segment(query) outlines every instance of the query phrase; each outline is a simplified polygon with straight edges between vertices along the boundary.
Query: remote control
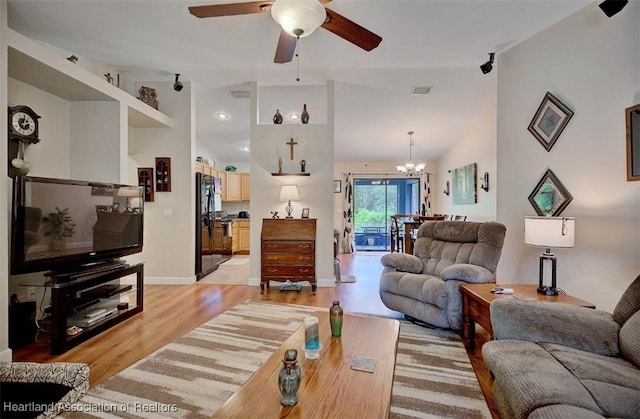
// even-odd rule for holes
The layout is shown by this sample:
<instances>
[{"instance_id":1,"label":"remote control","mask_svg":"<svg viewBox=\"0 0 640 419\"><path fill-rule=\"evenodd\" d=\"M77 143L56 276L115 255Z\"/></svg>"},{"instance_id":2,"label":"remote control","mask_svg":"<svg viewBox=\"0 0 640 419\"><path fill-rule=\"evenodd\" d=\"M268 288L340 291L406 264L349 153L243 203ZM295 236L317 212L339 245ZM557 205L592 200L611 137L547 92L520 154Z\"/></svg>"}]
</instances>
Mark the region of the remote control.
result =
<instances>
[{"instance_id":1,"label":"remote control","mask_svg":"<svg viewBox=\"0 0 640 419\"><path fill-rule=\"evenodd\" d=\"M102 308L100 309L96 309L89 312L85 315L85 317L90 318L92 318L100 315L106 312L106 309Z\"/></svg>"}]
</instances>

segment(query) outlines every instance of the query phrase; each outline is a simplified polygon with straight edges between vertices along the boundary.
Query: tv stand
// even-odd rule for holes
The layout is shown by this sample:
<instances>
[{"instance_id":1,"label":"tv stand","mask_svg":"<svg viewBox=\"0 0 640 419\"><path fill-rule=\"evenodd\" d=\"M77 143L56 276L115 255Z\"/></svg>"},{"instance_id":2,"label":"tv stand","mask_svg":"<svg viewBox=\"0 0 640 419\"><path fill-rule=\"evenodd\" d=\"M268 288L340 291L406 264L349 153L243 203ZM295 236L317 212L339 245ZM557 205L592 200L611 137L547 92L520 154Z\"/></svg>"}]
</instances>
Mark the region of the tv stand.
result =
<instances>
[{"instance_id":1,"label":"tv stand","mask_svg":"<svg viewBox=\"0 0 640 419\"><path fill-rule=\"evenodd\" d=\"M98 273L104 273L111 270L115 270L128 265L123 259L112 259L109 260L86 264L76 266L64 271L50 271L44 274L46 277L50 277L56 282L67 282L85 278L86 276Z\"/></svg>"},{"instance_id":2,"label":"tv stand","mask_svg":"<svg viewBox=\"0 0 640 419\"><path fill-rule=\"evenodd\" d=\"M143 311L143 263L129 265L120 260L110 263L93 265L65 273L59 272L45 274L52 279L45 282L44 286L51 289L51 354L61 354L94 336ZM131 274L136 274L135 284L122 285L120 279ZM94 315L96 311L108 314L96 319ZM86 305L82 306L82 298L86 298ZM135 294L135 299L130 297Z\"/></svg>"}]
</instances>

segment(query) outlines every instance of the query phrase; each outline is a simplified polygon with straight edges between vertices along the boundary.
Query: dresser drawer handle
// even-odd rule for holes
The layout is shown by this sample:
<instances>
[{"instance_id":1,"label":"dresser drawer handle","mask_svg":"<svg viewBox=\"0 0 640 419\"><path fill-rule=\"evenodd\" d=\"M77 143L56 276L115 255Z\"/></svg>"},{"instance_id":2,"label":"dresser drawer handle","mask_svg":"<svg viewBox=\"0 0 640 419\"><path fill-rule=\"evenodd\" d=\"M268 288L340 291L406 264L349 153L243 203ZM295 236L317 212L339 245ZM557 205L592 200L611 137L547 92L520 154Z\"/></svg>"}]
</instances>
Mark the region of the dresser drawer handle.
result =
<instances>
[{"instance_id":1,"label":"dresser drawer handle","mask_svg":"<svg viewBox=\"0 0 640 419\"><path fill-rule=\"evenodd\" d=\"M310 245L306 244L303 244L299 245L299 248L304 249L309 249L310 247Z\"/></svg>"},{"instance_id":2,"label":"dresser drawer handle","mask_svg":"<svg viewBox=\"0 0 640 419\"><path fill-rule=\"evenodd\" d=\"M275 269L271 268L272 269L266 269L267 272L271 273L275 273L279 270Z\"/></svg>"},{"instance_id":3,"label":"dresser drawer handle","mask_svg":"<svg viewBox=\"0 0 640 419\"><path fill-rule=\"evenodd\" d=\"M299 272L302 273L307 273L311 271L308 269L300 269Z\"/></svg>"}]
</instances>

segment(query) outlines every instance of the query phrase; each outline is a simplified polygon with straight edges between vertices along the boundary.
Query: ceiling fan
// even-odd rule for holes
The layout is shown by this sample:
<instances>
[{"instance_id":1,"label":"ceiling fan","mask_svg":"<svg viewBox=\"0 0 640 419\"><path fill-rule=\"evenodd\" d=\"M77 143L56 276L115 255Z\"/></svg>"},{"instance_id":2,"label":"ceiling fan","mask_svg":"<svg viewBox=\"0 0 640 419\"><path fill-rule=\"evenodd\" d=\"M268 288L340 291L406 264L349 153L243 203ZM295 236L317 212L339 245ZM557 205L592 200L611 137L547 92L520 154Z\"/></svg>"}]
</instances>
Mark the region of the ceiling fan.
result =
<instances>
[{"instance_id":1,"label":"ceiling fan","mask_svg":"<svg viewBox=\"0 0 640 419\"><path fill-rule=\"evenodd\" d=\"M328 8L324 7L322 3L327 3L332 0L275 0L271 1L255 1L247 2L197 6L187 7L190 13L199 18L217 17L235 15L264 13L270 12L274 20L282 27L274 59L274 63L284 63L292 61L298 39L310 35L317 27L322 27L361 48L369 52L378 46L383 38Z\"/></svg>"}]
</instances>

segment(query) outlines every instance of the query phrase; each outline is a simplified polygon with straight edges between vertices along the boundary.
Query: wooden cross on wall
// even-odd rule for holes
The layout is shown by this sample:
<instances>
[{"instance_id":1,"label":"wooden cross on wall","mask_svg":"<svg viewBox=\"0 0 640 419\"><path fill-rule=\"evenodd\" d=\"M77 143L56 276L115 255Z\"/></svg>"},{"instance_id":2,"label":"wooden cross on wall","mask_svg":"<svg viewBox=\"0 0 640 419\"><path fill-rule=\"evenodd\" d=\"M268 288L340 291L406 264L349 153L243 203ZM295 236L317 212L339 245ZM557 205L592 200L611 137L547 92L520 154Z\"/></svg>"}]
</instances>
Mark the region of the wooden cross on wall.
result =
<instances>
[{"instance_id":1,"label":"wooden cross on wall","mask_svg":"<svg viewBox=\"0 0 640 419\"><path fill-rule=\"evenodd\" d=\"M289 141L285 143L290 146L290 160L293 160L294 158L294 146L298 144L297 141L296 143L292 137Z\"/></svg>"}]
</instances>

